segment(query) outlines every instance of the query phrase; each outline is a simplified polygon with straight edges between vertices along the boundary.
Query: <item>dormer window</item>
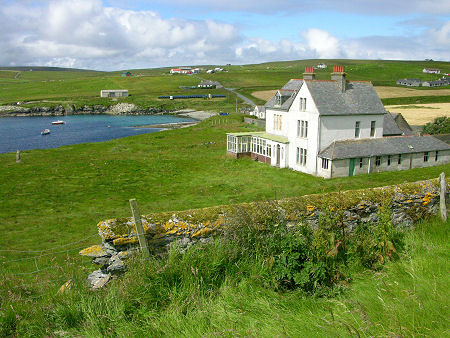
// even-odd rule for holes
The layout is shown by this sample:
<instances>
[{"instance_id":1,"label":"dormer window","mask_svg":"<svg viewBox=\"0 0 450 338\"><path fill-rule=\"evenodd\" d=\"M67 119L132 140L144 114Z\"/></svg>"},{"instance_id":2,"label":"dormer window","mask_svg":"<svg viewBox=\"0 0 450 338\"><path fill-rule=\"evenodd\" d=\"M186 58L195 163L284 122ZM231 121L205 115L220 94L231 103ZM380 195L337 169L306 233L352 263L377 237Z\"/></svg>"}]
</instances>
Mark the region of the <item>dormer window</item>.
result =
<instances>
[{"instance_id":1,"label":"dormer window","mask_svg":"<svg viewBox=\"0 0 450 338\"><path fill-rule=\"evenodd\" d=\"M280 92L277 92L276 97L276 104L277 106L281 106L282 104L282 97Z\"/></svg>"}]
</instances>

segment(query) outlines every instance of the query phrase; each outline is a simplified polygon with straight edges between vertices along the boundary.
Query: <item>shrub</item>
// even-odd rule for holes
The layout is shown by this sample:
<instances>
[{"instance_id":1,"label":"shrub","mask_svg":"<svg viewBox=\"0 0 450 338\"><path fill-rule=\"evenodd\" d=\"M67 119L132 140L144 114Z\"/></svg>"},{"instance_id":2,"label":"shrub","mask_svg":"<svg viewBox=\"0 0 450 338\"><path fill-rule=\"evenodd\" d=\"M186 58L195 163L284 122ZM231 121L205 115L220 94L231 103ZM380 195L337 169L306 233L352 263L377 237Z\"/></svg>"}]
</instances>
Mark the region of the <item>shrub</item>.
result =
<instances>
[{"instance_id":1,"label":"shrub","mask_svg":"<svg viewBox=\"0 0 450 338\"><path fill-rule=\"evenodd\" d=\"M427 123L423 128L423 132L426 134L446 134L450 133L450 118L448 117L442 116L444 117L439 117L437 118L432 122Z\"/></svg>"}]
</instances>

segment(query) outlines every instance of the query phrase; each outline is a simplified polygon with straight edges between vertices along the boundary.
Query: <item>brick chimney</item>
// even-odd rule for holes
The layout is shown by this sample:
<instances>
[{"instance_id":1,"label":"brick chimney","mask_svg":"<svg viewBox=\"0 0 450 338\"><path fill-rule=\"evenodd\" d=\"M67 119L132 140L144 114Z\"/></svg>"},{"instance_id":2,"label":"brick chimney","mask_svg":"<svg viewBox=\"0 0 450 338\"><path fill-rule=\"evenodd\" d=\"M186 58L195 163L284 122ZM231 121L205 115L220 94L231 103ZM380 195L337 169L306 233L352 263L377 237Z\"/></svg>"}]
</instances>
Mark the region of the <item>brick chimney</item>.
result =
<instances>
[{"instance_id":1,"label":"brick chimney","mask_svg":"<svg viewBox=\"0 0 450 338\"><path fill-rule=\"evenodd\" d=\"M303 74L303 79L306 80L314 80L315 78L314 67L305 67L305 72Z\"/></svg>"},{"instance_id":2,"label":"brick chimney","mask_svg":"<svg viewBox=\"0 0 450 338\"><path fill-rule=\"evenodd\" d=\"M331 80L336 81L337 86L338 86L341 91L341 92L345 92L346 88L346 75L344 71L344 66L334 66L333 69L333 73L331 73Z\"/></svg>"}]
</instances>

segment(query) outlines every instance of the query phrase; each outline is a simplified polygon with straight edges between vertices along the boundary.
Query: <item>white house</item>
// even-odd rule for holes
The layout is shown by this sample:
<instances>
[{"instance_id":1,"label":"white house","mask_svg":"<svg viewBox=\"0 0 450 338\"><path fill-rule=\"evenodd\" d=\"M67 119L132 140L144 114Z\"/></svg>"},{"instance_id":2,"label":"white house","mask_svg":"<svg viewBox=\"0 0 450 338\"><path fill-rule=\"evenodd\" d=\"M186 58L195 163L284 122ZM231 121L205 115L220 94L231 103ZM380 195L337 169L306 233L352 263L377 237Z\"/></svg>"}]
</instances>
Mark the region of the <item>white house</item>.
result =
<instances>
[{"instance_id":1,"label":"white house","mask_svg":"<svg viewBox=\"0 0 450 338\"><path fill-rule=\"evenodd\" d=\"M266 108L263 106L255 106L253 111L250 111L250 115L255 116L260 119L265 119L266 117Z\"/></svg>"},{"instance_id":2,"label":"white house","mask_svg":"<svg viewBox=\"0 0 450 338\"><path fill-rule=\"evenodd\" d=\"M319 63L316 67L319 69L326 69L327 67L327 65L323 63Z\"/></svg>"},{"instance_id":3,"label":"white house","mask_svg":"<svg viewBox=\"0 0 450 338\"><path fill-rule=\"evenodd\" d=\"M103 98L108 97L125 97L129 96L128 90L101 90L100 92L100 96Z\"/></svg>"},{"instance_id":4,"label":"white house","mask_svg":"<svg viewBox=\"0 0 450 338\"><path fill-rule=\"evenodd\" d=\"M423 71L423 73L434 74L440 74L440 69L432 68L424 68Z\"/></svg>"},{"instance_id":5,"label":"white house","mask_svg":"<svg viewBox=\"0 0 450 338\"><path fill-rule=\"evenodd\" d=\"M192 74L194 73L192 68L188 67L181 67L179 68L174 68L170 70L170 73L173 74Z\"/></svg>"},{"instance_id":6,"label":"white house","mask_svg":"<svg viewBox=\"0 0 450 338\"><path fill-rule=\"evenodd\" d=\"M275 96L266 103L266 131L257 133L227 133L227 153L236 158L247 155L257 160L282 168L287 168L326 178L345 176L389 170L398 170L447 163L450 159L450 146L432 136L408 136L397 126L393 117L386 112L382 103L371 83L359 81L347 82L343 66L335 66L330 80L315 80L314 67L306 67L303 79L293 79L277 92Z\"/></svg>"}]
</instances>

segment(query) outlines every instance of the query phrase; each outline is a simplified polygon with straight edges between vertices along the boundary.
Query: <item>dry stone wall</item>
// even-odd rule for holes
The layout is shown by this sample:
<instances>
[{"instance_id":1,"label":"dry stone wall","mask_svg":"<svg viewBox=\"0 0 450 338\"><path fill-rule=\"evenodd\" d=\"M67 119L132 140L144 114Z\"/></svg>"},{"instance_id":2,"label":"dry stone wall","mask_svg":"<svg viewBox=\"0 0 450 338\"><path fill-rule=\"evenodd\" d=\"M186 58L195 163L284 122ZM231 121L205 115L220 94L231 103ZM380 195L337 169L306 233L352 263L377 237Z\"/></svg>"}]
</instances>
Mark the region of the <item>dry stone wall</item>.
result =
<instances>
[{"instance_id":1,"label":"dry stone wall","mask_svg":"<svg viewBox=\"0 0 450 338\"><path fill-rule=\"evenodd\" d=\"M377 223L379 208L384 204L388 203L391 213L392 223L398 227L408 227L418 220L438 212L439 208L439 186L437 178L430 180L378 188L302 196L273 201L257 202L220 206L176 212L153 213L141 217L146 240L152 253L157 253L166 250L176 242L179 249L183 250L199 242L204 243L230 226L234 226L242 221L260 226L285 222L292 225L306 223L313 227L317 226L321 216L340 212L347 231L351 231L360 223ZM117 277L126 270L125 260L140 249L135 225L132 218L116 218L99 222L97 226L102 243L82 250L79 254L93 258L93 263L99 265L99 269L93 272L87 279L93 289L104 286L111 278Z\"/></svg>"}]
</instances>

